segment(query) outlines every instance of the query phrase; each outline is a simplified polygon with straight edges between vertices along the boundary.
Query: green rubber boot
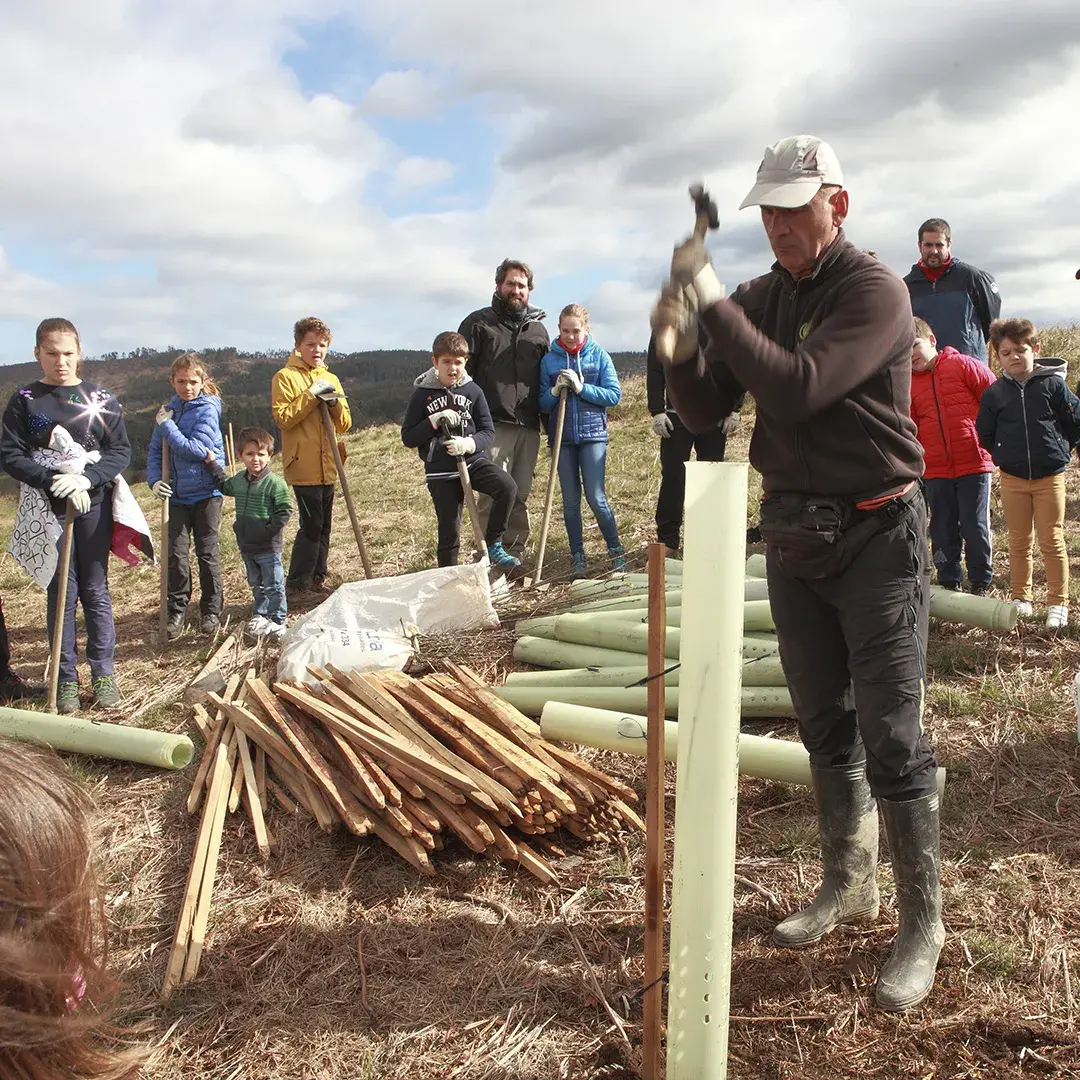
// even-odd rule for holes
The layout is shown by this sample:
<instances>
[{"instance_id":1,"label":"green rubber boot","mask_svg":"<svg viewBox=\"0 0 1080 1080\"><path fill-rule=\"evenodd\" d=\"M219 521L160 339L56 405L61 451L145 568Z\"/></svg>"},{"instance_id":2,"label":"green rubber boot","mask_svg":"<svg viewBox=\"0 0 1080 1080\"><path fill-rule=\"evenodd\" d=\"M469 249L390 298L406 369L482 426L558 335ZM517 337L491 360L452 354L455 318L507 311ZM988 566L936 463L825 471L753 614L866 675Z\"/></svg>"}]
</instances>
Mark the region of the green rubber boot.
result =
<instances>
[{"instance_id":1,"label":"green rubber boot","mask_svg":"<svg viewBox=\"0 0 1080 1080\"><path fill-rule=\"evenodd\" d=\"M834 768L811 767L818 817L824 875L822 884L812 903L776 925L773 932L774 943L784 947L802 947L818 941L840 924L872 922L879 914L879 895L876 877L878 842L878 824L877 809L866 779L864 764Z\"/></svg>"},{"instance_id":2,"label":"green rubber boot","mask_svg":"<svg viewBox=\"0 0 1080 1080\"><path fill-rule=\"evenodd\" d=\"M933 987L938 959L945 940L945 931L941 916L939 798L937 792L920 799L899 802L881 799L880 806L890 847L899 915L898 931L892 954L880 972L875 991L876 1002L884 1010L894 1012L906 1010L921 1002Z\"/></svg>"}]
</instances>

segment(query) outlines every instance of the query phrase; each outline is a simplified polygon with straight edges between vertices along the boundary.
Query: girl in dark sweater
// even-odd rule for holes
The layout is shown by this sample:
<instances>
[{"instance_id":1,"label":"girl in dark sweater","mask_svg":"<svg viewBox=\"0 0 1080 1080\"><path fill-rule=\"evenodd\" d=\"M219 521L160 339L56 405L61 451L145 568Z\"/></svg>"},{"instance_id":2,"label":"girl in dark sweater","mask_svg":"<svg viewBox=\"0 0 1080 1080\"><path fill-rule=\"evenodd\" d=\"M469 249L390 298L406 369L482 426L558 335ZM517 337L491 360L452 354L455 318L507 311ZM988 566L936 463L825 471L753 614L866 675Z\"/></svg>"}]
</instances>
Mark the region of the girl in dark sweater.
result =
<instances>
[{"instance_id":1,"label":"girl in dark sweater","mask_svg":"<svg viewBox=\"0 0 1080 1080\"><path fill-rule=\"evenodd\" d=\"M87 635L86 652L91 671L94 704L108 709L121 701L114 676L115 629L108 587L108 559L113 540L112 486L130 460L130 446L119 401L107 390L80 378L81 350L77 328L66 319L46 319L37 328L35 354L42 368L42 377L13 394L6 407L0 439L0 466L19 482L44 493L52 514L62 522L69 501L75 512L62 641L57 707L60 713L72 713L79 708L75 615L76 601L82 602ZM47 625L51 643L58 587L58 573L54 573L47 591ZM45 521L47 529L56 522Z\"/></svg>"}]
</instances>

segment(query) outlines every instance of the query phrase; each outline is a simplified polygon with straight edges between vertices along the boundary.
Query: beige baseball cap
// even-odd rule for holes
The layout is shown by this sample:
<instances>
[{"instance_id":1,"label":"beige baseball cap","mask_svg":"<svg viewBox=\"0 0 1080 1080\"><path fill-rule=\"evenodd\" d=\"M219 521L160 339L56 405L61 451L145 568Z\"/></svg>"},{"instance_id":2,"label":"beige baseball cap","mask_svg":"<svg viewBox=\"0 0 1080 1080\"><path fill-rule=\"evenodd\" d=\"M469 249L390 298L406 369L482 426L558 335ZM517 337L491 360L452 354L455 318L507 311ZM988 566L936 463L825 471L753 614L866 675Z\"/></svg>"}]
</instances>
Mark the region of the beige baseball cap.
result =
<instances>
[{"instance_id":1,"label":"beige baseball cap","mask_svg":"<svg viewBox=\"0 0 1080 1080\"><path fill-rule=\"evenodd\" d=\"M829 144L814 135L795 135L781 140L766 149L757 173L756 182L741 204L740 209L750 206L771 206L783 208L795 208L807 204L823 185L843 185L843 176L839 161Z\"/></svg>"}]
</instances>

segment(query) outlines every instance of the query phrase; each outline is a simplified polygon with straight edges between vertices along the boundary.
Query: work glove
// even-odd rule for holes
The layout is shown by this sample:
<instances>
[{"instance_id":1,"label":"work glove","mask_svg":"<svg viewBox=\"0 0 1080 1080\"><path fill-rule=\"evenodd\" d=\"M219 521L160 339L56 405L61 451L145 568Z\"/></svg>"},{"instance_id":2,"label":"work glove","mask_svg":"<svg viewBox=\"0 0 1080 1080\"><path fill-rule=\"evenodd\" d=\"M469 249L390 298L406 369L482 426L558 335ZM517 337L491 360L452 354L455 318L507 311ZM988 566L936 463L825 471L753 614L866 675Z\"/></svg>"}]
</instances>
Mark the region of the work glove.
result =
<instances>
[{"instance_id":1,"label":"work glove","mask_svg":"<svg viewBox=\"0 0 1080 1080\"><path fill-rule=\"evenodd\" d=\"M310 384L309 391L314 397L319 398L323 395L328 393L336 395L337 390L333 383L326 379L321 378L317 378Z\"/></svg>"},{"instance_id":2,"label":"work glove","mask_svg":"<svg viewBox=\"0 0 1080 1080\"><path fill-rule=\"evenodd\" d=\"M738 429L740 423L741 415L737 410L728 415L724 420L722 424L722 430L726 437Z\"/></svg>"},{"instance_id":3,"label":"work glove","mask_svg":"<svg viewBox=\"0 0 1080 1080\"><path fill-rule=\"evenodd\" d=\"M698 328L696 294L669 282L663 288L659 299L651 315L650 321L654 336L666 329L675 330L675 342L670 361L660 356L661 361L676 364L684 363L698 354Z\"/></svg>"},{"instance_id":4,"label":"work glove","mask_svg":"<svg viewBox=\"0 0 1080 1080\"><path fill-rule=\"evenodd\" d=\"M173 493L171 486L165 480L159 480L152 485L152 493L162 501L171 497Z\"/></svg>"},{"instance_id":5,"label":"work glove","mask_svg":"<svg viewBox=\"0 0 1080 1080\"><path fill-rule=\"evenodd\" d=\"M90 509L91 501L88 491L78 491L69 497L68 501L76 516L82 515Z\"/></svg>"},{"instance_id":6,"label":"work glove","mask_svg":"<svg viewBox=\"0 0 1080 1080\"><path fill-rule=\"evenodd\" d=\"M556 379L555 384L556 388L563 387L569 388L574 394L579 394L583 387L583 379L575 370L568 368L560 371Z\"/></svg>"},{"instance_id":7,"label":"work glove","mask_svg":"<svg viewBox=\"0 0 1080 1080\"><path fill-rule=\"evenodd\" d=\"M454 457L460 457L474 453L476 448L475 442L473 438L468 436L452 436L445 441L445 448L448 454Z\"/></svg>"},{"instance_id":8,"label":"work glove","mask_svg":"<svg viewBox=\"0 0 1080 1080\"><path fill-rule=\"evenodd\" d=\"M58 423L54 427L51 433L48 445L50 449L64 453L69 453L75 449L76 445L70 433Z\"/></svg>"},{"instance_id":9,"label":"work glove","mask_svg":"<svg viewBox=\"0 0 1080 1080\"><path fill-rule=\"evenodd\" d=\"M674 426L672 421L666 412L654 415L651 419L651 425L653 433L660 438L668 438L672 434Z\"/></svg>"},{"instance_id":10,"label":"work glove","mask_svg":"<svg viewBox=\"0 0 1080 1080\"><path fill-rule=\"evenodd\" d=\"M437 430L442 426L449 428L451 430L460 430L462 427L462 414L456 410L450 409L445 409L430 415L429 420L433 427Z\"/></svg>"},{"instance_id":11,"label":"work glove","mask_svg":"<svg viewBox=\"0 0 1080 1080\"><path fill-rule=\"evenodd\" d=\"M169 420L173 419L174 414L172 409L171 409L166 406L162 406L158 411L155 418L155 423L159 425Z\"/></svg>"},{"instance_id":12,"label":"work glove","mask_svg":"<svg viewBox=\"0 0 1080 1080\"><path fill-rule=\"evenodd\" d=\"M671 283L692 293L691 304L695 312L700 312L723 298L724 288L717 278L703 240L695 233L674 251L671 267Z\"/></svg>"},{"instance_id":13,"label":"work glove","mask_svg":"<svg viewBox=\"0 0 1080 1080\"><path fill-rule=\"evenodd\" d=\"M62 473L54 476L50 488L50 494L57 499L67 499L80 492L89 492L92 485L89 479L80 474L68 474Z\"/></svg>"}]
</instances>

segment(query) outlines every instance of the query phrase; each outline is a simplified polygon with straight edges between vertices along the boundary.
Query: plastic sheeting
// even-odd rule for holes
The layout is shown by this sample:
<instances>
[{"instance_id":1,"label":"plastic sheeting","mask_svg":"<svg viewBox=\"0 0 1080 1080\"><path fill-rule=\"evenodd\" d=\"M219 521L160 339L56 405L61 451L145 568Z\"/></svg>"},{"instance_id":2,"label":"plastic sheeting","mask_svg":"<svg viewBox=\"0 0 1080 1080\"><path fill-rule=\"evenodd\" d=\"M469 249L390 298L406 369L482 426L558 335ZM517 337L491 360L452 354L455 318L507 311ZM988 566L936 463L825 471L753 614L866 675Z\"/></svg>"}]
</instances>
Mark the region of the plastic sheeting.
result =
<instances>
[{"instance_id":1,"label":"plastic sheeting","mask_svg":"<svg viewBox=\"0 0 1080 1080\"><path fill-rule=\"evenodd\" d=\"M500 624L491 602L488 565L486 561L455 567L445 567L411 574L345 583L324 602L293 624L283 637L277 672L279 679L311 681L306 667L332 664L345 670L402 669L413 654L412 637L419 633L440 633L496 627Z\"/></svg>"}]
</instances>

